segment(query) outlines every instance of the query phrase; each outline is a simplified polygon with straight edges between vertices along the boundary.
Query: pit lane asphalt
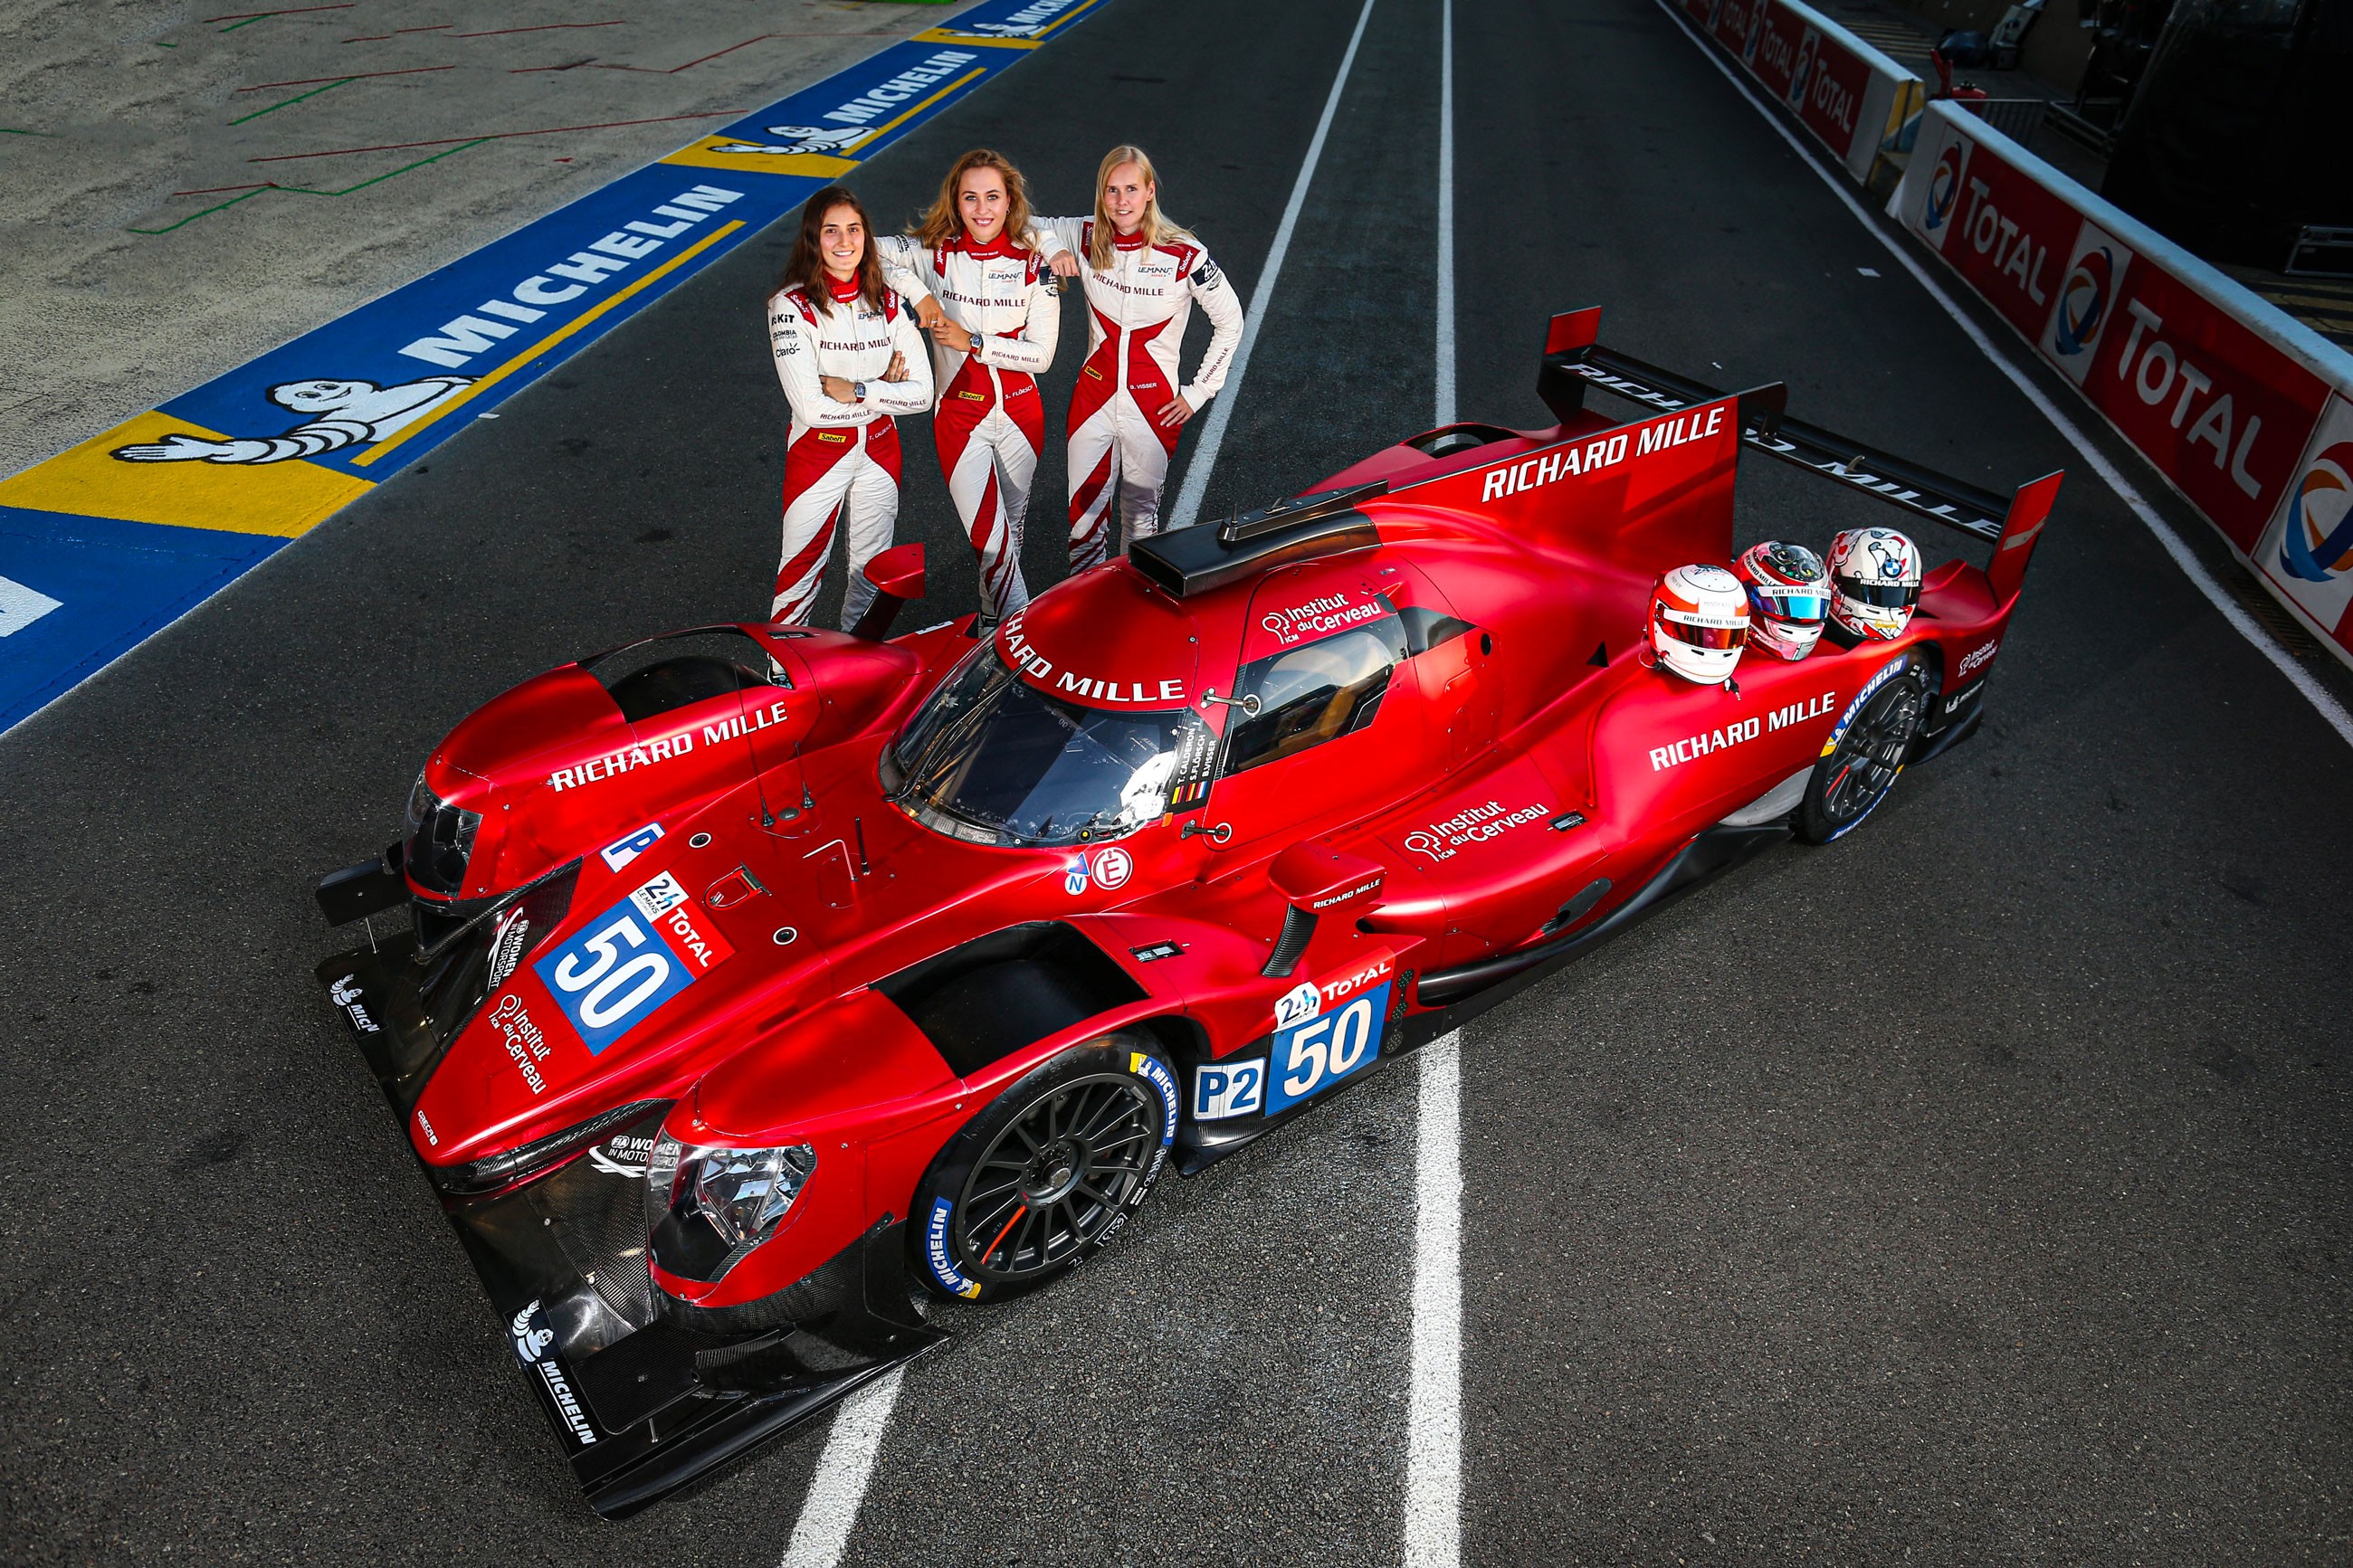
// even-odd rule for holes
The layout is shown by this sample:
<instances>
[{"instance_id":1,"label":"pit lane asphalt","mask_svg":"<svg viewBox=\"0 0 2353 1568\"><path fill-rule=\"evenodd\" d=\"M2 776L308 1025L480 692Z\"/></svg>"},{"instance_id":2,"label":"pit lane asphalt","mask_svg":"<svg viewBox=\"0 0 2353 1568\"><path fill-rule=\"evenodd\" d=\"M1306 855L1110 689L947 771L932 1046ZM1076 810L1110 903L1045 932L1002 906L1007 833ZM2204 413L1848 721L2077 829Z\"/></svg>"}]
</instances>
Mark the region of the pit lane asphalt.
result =
<instances>
[{"instance_id":1,"label":"pit lane asphalt","mask_svg":"<svg viewBox=\"0 0 2353 1568\"><path fill-rule=\"evenodd\" d=\"M2335 965L2348 947L2345 749L2078 464L2040 551L1976 741L1904 778L1888 807L1836 847L1778 850L1472 1025L1464 1037L1465 1562L2343 1561L2348 1553L2348 1155L2353 1072ZM782 1556L823 1429L618 1527L589 1517L390 1119L308 975L326 951L308 883L382 843L418 757L471 706L554 661L642 633L765 608L784 416L760 334L758 299L787 237L774 233L665 300L0 744L13 848L0 898L0 1104L11 1121L4 1477L12 1560L771 1563ZM1119 1247L1039 1298L951 1318L965 1337L910 1371L847 1560L857 1563L1394 1563L1404 1442L1414 1101L1410 1063L1197 1182L1166 1184ZM1534 352L1546 313L1601 302L1607 342L1735 385L1786 377L1800 415L1985 483L2015 483L2073 456L1649 0L1503 0L1457 12L1461 416L1538 424ZM913 212L954 152L984 142L1015 155L1055 211L1081 201L1102 146L1134 138L1162 158L1169 201L1249 292L1357 8L1111 1L1104 14L860 173L878 214ZM1429 421L1437 4L1378 0L1209 490L1208 514L1274 499ZM1809 540L1878 513L1750 460L1740 533ZM917 426L901 535L930 542L938 615L970 604L972 571ZM1059 575L1060 434L1039 469L1032 584ZM1081 356L1070 347L1048 384L1058 411Z\"/></svg>"}]
</instances>

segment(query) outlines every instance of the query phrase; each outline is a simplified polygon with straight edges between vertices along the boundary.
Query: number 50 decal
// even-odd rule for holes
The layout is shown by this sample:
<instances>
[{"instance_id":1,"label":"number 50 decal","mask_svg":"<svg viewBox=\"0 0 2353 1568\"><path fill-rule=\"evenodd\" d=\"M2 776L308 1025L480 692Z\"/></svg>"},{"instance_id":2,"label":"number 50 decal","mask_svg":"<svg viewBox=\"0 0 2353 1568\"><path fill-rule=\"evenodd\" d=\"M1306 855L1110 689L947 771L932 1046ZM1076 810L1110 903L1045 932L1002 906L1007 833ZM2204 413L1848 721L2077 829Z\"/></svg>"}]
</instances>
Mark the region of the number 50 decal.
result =
<instances>
[{"instance_id":1,"label":"number 50 decal","mask_svg":"<svg viewBox=\"0 0 2353 1568\"><path fill-rule=\"evenodd\" d=\"M533 965L552 996L594 1056L691 982L693 975L658 931L651 931L633 906L625 900L586 927L571 941Z\"/></svg>"},{"instance_id":2,"label":"number 50 decal","mask_svg":"<svg viewBox=\"0 0 2353 1568\"><path fill-rule=\"evenodd\" d=\"M1271 1045L1266 1112L1274 1114L1363 1069L1378 1057L1391 984L1385 983L1312 1018L1275 1033Z\"/></svg>"}]
</instances>

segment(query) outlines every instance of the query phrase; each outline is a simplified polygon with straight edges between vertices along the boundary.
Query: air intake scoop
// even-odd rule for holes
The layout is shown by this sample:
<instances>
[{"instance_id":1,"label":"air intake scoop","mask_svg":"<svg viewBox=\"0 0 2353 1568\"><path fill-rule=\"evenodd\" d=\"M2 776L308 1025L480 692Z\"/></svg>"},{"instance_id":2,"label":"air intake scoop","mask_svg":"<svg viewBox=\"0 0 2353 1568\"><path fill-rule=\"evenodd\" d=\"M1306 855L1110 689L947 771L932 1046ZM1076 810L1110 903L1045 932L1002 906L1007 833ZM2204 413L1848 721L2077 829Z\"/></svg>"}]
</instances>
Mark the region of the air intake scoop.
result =
<instances>
[{"instance_id":1,"label":"air intake scoop","mask_svg":"<svg viewBox=\"0 0 2353 1568\"><path fill-rule=\"evenodd\" d=\"M1205 593L1272 566L1370 547L1379 542L1372 520L1357 510L1358 502L1388 492L1387 480L1344 489L1301 496L1208 525L1187 528L1134 542L1127 552L1131 563L1153 584L1179 598Z\"/></svg>"}]
</instances>

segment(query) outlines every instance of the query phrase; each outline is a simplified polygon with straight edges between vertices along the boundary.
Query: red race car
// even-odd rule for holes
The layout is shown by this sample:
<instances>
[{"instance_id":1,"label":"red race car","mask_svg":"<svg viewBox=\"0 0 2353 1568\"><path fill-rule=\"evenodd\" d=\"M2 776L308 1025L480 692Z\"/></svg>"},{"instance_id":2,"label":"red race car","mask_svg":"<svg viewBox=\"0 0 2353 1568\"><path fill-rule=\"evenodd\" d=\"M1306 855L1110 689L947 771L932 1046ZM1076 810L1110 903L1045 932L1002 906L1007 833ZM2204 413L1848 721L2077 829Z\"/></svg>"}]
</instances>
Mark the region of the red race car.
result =
<instances>
[{"instance_id":1,"label":"red race car","mask_svg":"<svg viewBox=\"0 0 2353 1568\"><path fill-rule=\"evenodd\" d=\"M878 608L856 636L766 625L701 629L566 664L490 702L434 749L413 791L403 842L320 885L331 922L369 920L367 944L319 966L476 1264L594 1507L617 1516L819 1410L937 1340L907 1285L980 1301L1037 1287L1106 1245L1170 1164L1190 1175L1768 845L1837 837L1879 805L1903 768L1968 736L2059 476L2000 499L1784 417L1778 384L1731 397L1599 347L1593 310L1551 321L1538 387L1560 424L1535 433L1464 423L1412 437L1267 510L1145 540L989 629L969 618L885 641L890 613L922 592L919 545L877 563ZM1729 684L1682 679L1653 653L1646 616L1667 569L1731 561L1736 462L1746 444L1995 544L1989 570L1956 561L1930 573L1901 632L1787 660L1751 648ZM1644 406L1631 424L1585 408L1593 389ZM384 940L371 917L403 906L410 930Z\"/></svg>"}]
</instances>

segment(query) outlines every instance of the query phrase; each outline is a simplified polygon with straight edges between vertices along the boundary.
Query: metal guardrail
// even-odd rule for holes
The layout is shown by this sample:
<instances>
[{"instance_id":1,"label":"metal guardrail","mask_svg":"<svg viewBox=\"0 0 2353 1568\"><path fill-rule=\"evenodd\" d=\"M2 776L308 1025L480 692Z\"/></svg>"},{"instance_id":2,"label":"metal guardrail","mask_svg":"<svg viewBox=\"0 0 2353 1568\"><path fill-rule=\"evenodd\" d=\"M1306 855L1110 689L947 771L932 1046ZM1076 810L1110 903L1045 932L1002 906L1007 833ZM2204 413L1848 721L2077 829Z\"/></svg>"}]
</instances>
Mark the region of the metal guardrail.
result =
<instances>
[{"instance_id":1,"label":"metal guardrail","mask_svg":"<svg viewBox=\"0 0 2353 1568\"><path fill-rule=\"evenodd\" d=\"M1956 105L1975 114L2023 146L2031 146L2033 134L2042 122L2047 101L2038 98L2013 99L1955 100Z\"/></svg>"}]
</instances>

